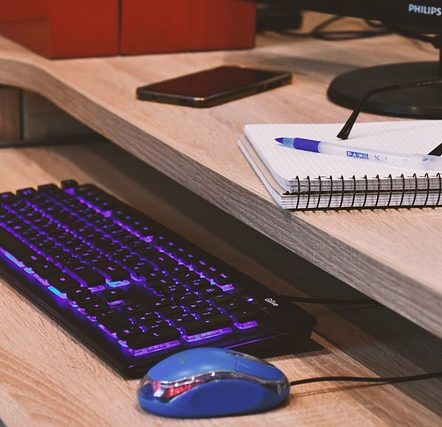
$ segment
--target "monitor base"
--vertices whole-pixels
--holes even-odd
[[[354,109],[366,93],[372,89],[393,84],[424,80],[437,79],[439,74],[439,62],[414,62],[383,65],[355,70],[336,77],[331,83],[328,90],[328,96],[331,101],[341,106]],[[434,119],[442,119],[442,86],[440,87],[405,89],[378,94],[368,101],[362,111],[383,115],[413,118]]]

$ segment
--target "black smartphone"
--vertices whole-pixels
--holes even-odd
[[[218,105],[236,99],[274,88],[291,82],[292,76],[289,72],[270,71],[233,66],[221,66],[215,68],[151,84],[137,88],[136,93],[138,99],[186,106],[203,108]]]

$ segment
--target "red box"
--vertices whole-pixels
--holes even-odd
[[[98,56],[109,56],[121,54],[138,54],[254,47],[256,5],[250,0],[45,0],[0,0],[0,33],[49,58],[64,58]]]
[[[189,34],[190,34],[190,50],[211,50],[237,48],[249,48],[254,47],[256,19],[256,8],[255,3],[248,0],[192,0],[192,9]]]
[[[189,34],[191,10],[191,0],[122,0],[121,15],[121,22],[120,53],[127,54],[159,53],[183,51],[189,49]]]
[[[0,0],[0,33],[11,39],[20,43],[37,52],[50,58],[61,58],[116,55],[119,53],[119,12],[120,0]]]
[[[254,46],[256,11],[255,4],[249,0],[167,0],[163,1],[153,0],[122,0],[120,52],[124,54],[136,54],[240,48],[249,48]]]

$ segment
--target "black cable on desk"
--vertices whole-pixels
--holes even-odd
[[[427,379],[442,377],[442,371],[437,371],[437,372],[415,375],[396,377],[367,377],[345,376],[331,376],[310,378],[299,380],[290,381],[290,386],[294,386],[303,384],[319,382],[360,382],[371,383],[392,384],[404,382],[408,382]],[[369,304],[380,305],[379,303],[369,298],[347,299],[315,298],[291,296],[289,295],[280,295],[293,302],[298,302],[320,304],[340,304],[344,305]]]
[[[350,40],[382,36],[391,34],[391,30],[387,29],[381,24],[373,24],[372,21],[366,20],[364,21],[370,26],[377,29],[375,30],[331,30],[323,31],[332,24],[344,18],[343,16],[332,16],[332,17],[317,25],[311,32],[312,37],[315,38],[327,41],[331,41]]]
[[[285,30],[275,31],[275,32],[293,37],[310,37],[327,41],[334,41],[349,40],[381,36],[388,35],[392,33],[391,29],[386,28],[382,23],[375,23],[370,20],[365,20],[366,23],[374,29],[360,30],[326,30],[327,27],[345,18],[344,16],[335,15],[330,17],[316,25],[310,32],[306,33],[294,32],[290,30]]]
[[[339,381],[344,382],[361,382],[376,383],[391,384],[404,382],[408,382],[433,378],[442,377],[442,371],[436,372],[416,375],[397,377],[364,377],[342,376],[334,376],[322,377],[310,378],[299,380],[291,381],[289,384],[293,386],[309,383],[320,382],[335,382]]]

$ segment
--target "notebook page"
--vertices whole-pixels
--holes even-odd
[[[348,140],[343,141],[336,137],[343,124],[254,124],[246,125],[244,129],[245,134],[266,166],[282,186],[286,187],[294,182],[297,176],[301,179],[333,176],[338,177],[342,176],[346,179],[350,179],[353,175],[358,178],[366,175],[370,178],[378,175],[382,178],[389,175],[398,176],[402,174],[409,176],[413,174],[423,175],[425,171],[417,171],[373,162],[302,151],[282,146],[273,139],[280,137],[299,137],[319,140],[327,142],[338,142],[344,146],[369,148],[401,153],[416,154],[426,154],[442,142],[442,121],[430,121],[409,120],[389,122],[357,123],[354,127]],[[435,175],[436,171],[429,174]]]

